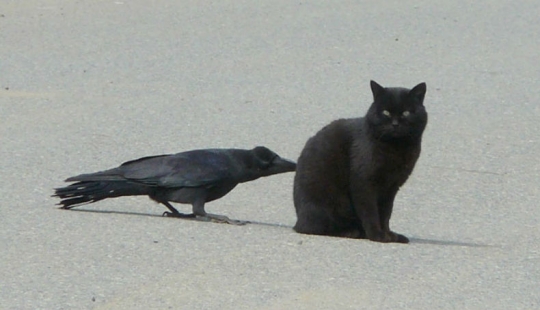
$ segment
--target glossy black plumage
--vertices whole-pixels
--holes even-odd
[[[62,199],[59,204],[65,209],[70,209],[82,204],[91,203],[104,199],[124,196],[147,195],[152,199],[166,206],[170,211],[163,215],[178,217],[206,217],[220,222],[237,223],[224,216],[206,213],[204,209],[205,203],[221,198],[229,192],[240,183],[254,180],[261,177],[295,170],[296,166],[294,162],[280,157],[272,151],[265,147],[257,147],[251,150],[233,149],[212,149],[194,150],[171,155],[162,155],[146,157],[126,162],[116,168],[94,173],[80,175],[68,178],[65,182],[77,182],[68,186],[55,189],[54,197],[58,197]],[[192,204],[193,208],[193,214],[184,214],[177,211],[169,202]]]

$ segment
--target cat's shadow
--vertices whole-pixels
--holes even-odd
[[[448,246],[469,247],[480,248],[493,247],[493,245],[490,245],[478,243],[463,242],[446,240],[429,239],[423,238],[409,237],[410,244],[421,244],[443,246]],[[69,211],[82,212],[94,213],[111,214],[116,214],[137,216],[162,217],[163,215],[138,212],[121,211],[107,210],[100,210],[82,209],[72,209]],[[276,223],[270,223],[255,221],[248,221],[248,224],[255,225],[292,229],[293,227],[288,225]],[[186,218],[181,220],[202,221],[206,220],[202,220]]]
[[[450,246],[467,247],[482,248],[495,247],[492,245],[477,243],[464,242],[454,241],[445,240],[427,239],[421,238],[409,237],[409,240],[411,244],[425,244],[429,245]]]

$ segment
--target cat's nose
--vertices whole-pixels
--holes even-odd
[[[394,119],[392,121],[392,125],[395,127],[397,127],[399,124],[398,120]]]

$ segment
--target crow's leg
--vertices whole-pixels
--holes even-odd
[[[248,223],[249,222],[245,221],[234,220],[227,217],[228,216],[207,213],[204,209],[205,200],[198,200],[193,203],[193,214],[200,218],[219,223],[225,223],[235,225],[244,225]]]
[[[167,211],[163,213],[163,216],[169,217],[186,218],[194,218],[197,216],[194,214],[187,214],[181,213],[174,208],[169,202],[165,201],[161,201],[161,203],[167,207],[170,211],[171,212],[167,212]]]

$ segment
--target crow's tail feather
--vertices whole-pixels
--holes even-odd
[[[148,190],[144,185],[125,181],[85,181],[81,182],[78,182],[65,187],[55,189],[55,194],[51,197],[58,197],[62,199],[58,204],[63,209],[70,209],[79,205],[91,203],[108,198],[137,195],[144,195],[148,194]]]

